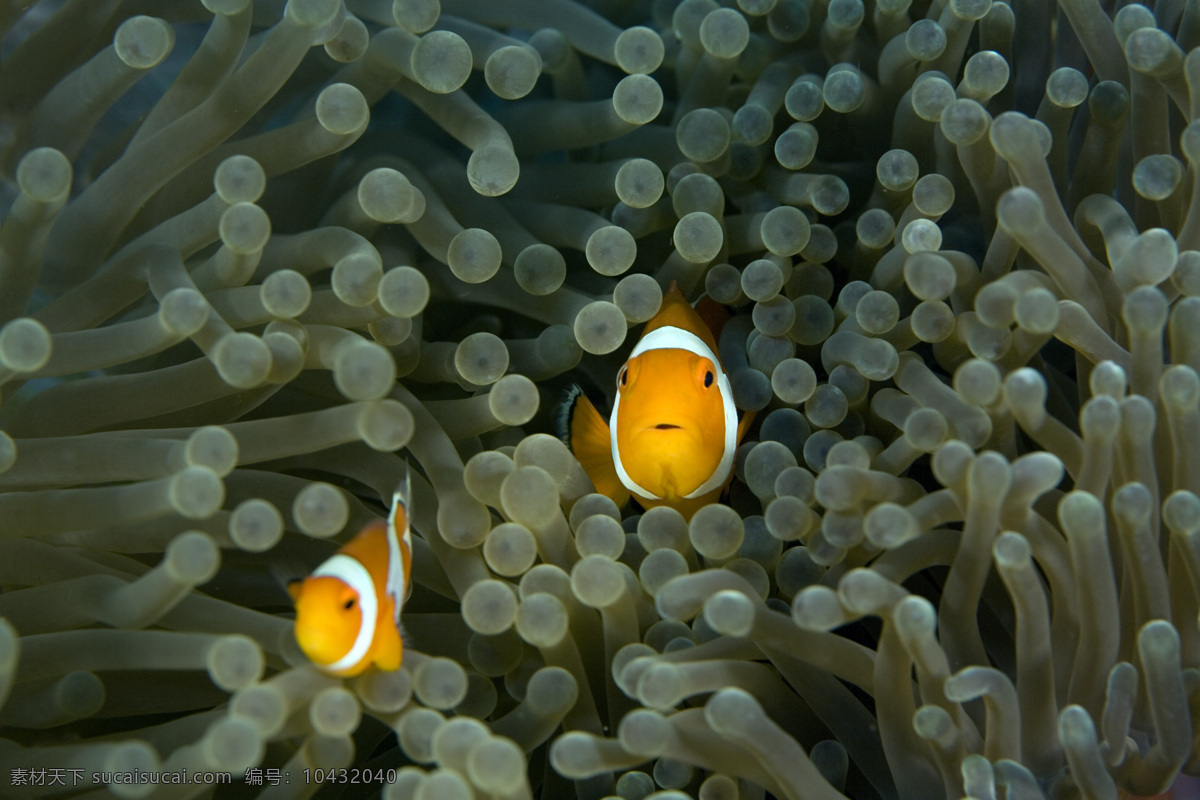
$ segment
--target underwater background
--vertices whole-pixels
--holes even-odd
[[[1200,763],[1200,2],[1188,0],[348,0],[0,0],[0,797],[748,800],[1197,797]],[[618,370],[671,283],[729,309],[718,348],[740,410],[755,413],[726,500],[686,518],[671,508],[618,507],[595,489],[560,436],[565,394],[577,383],[608,414]],[[385,508],[410,475],[414,557],[402,669],[339,679],[315,670],[296,645],[286,582],[303,577]]]

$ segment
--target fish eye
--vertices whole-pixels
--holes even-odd
[[[714,375],[712,371],[706,371],[704,379],[704,387],[707,388],[712,386],[714,379]]]
[[[349,598],[344,602],[343,607],[345,610],[349,610],[353,608],[355,604],[355,598]]]
[[[622,368],[618,376],[618,382],[620,386],[625,386],[627,381],[627,368]]]

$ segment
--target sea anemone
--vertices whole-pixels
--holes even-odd
[[[1200,4],[1189,0],[721,0],[0,0],[0,759],[4,797],[382,797],[419,799],[1088,798],[1194,792],[1200,769],[1200,51]],[[726,498],[693,514],[617,505],[596,490],[559,432],[570,385],[608,402],[618,368],[671,285],[727,309],[719,351],[740,410],[756,413]],[[410,478],[414,555],[403,667],[342,680],[316,670],[296,646],[286,581],[302,577],[385,508]]]

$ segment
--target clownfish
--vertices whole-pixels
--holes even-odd
[[[409,493],[406,483],[404,491],[396,491],[387,521],[374,520],[305,578],[287,585],[296,608],[295,637],[309,659],[323,671],[340,676],[352,676],[362,673],[373,663],[383,670],[398,670],[403,656],[403,642],[400,615],[409,587],[412,546],[407,510]]]
[[[645,509],[668,504],[688,518],[702,506],[717,501],[731,480],[735,451],[753,417],[748,413],[739,420],[730,383],[719,358],[713,333],[673,282],[655,316],[647,323],[641,336],[616,378],[616,395],[607,424],[579,387],[572,387],[565,401],[564,437],[596,488],[622,507],[632,495]]]

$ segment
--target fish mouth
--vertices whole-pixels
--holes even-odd
[[[659,423],[652,428],[655,430],[676,430],[681,429],[681,426],[673,424],[667,423]]]

